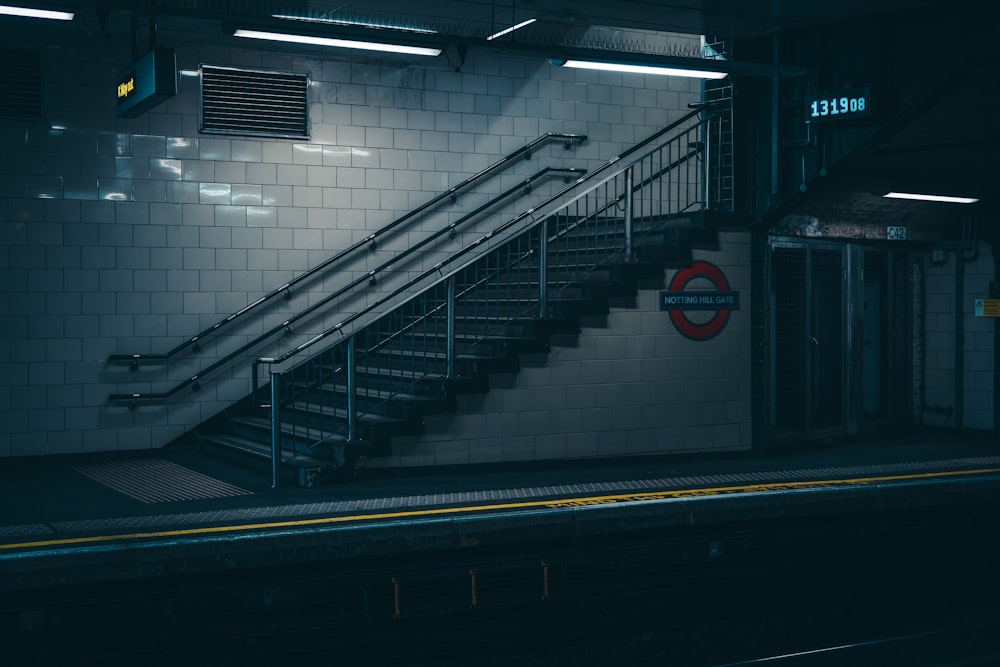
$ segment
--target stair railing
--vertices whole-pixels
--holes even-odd
[[[662,227],[672,217],[696,207],[711,208],[710,193],[705,187],[710,146],[704,139],[716,114],[710,107],[701,106],[535,206],[514,217],[332,327],[276,357],[259,357],[252,362],[252,396],[258,406],[270,409],[272,423],[282,424],[281,412],[319,388],[346,381],[344,406],[323,404],[320,413],[326,424],[311,424],[305,428],[326,433],[318,442],[340,437],[346,445],[358,442],[358,419],[365,414],[360,402],[383,401],[406,388],[359,392],[357,371],[360,358],[378,354],[383,357],[374,373],[410,374],[409,386],[432,375],[446,381],[455,378],[456,350],[455,323],[459,301],[479,290],[492,288],[493,316],[498,324],[517,317],[542,318],[550,316],[548,257],[553,251],[583,257],[596,254],[593,248],[572,246],[583,237],[575,232],[586,226],[609,241],[602,259],[587,257],[589,271],[616,256],[628,260],[637,227],[641,235]],[[416,336],[420,327],[446,333],[446,349],[396,351],[393,346],[420,343],[427,347],[430,336]],[[336,335],[344,338],[303,362],[282,370],[293,358]],[[624,159],[674,130],[679,134],[625,165]],[[272,428],[272,461],[279,462],[283,429]],[[261,401],[261,366],[269,366],[270,396]],[[497,286],[496,276],[523,274],[522,282]],[[397,300],[392,308],[376,316],[381,308]],[[293,385],[297,387],[289,394],[284,387]],[[523,230],[514,230],[520,223],[527,223]],[[690,124],[702,112],[706,116]],[[701,156],[702,165],[692,164]],[[666,177],[680,171],[678,178]]]
[[[264,295],[195,335],[183,341],[167,352],[159,353],[111,354],[106,361],[113,363],[128,362],[130,370],[137,370],[140,363],[148,361],[165,361],[190,348],[193,352],[199,352],[203,340],[221,329],[280,296],[289,297],[293,288],[314,277],[333,265],[365,248],[376,250],[382,237],[446,201],[454,202],[460,194],[504,167],[520,159],[528,159],[539,145],[554,140],[561,140],[568,150],[574,142],[586,141],[586,135],[550,132],[542,135],[446,191],[441,193],[377,231],[347,247],[310,269]]]
[[[382,273],[445,235],[454,238],[458,230],[467,222],[521,192],[530,192],[534,184],[542,178],[557,175],[567,180],[586,173],[586,169],[545,167],[516,185],[495,196],[453,222],[425,237],[402,252],[337,289],[214,362],[197,373],[176,384],[165,392],[135,393],[114,393],[108,396],[108,401],[127,401],[131,410],[135,410],[140,401],[164,401],[189,387],[196,391],[200,390],[200,381],[215,371],[279,334],[290,332],[294,324],[305,319],[361,285],[366,284],[374,286]]]

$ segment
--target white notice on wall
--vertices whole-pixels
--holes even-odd
[[[996,299],[975,299],[975,317],[1000,317],[1000,300]]]

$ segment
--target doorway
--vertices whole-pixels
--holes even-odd
[[[773,438],[828,439],[850,436],[893,423],[900,415],[906,385],[905,346],[907,286],[905,278],[905,253],[847,243],[814,242],[773,238],[769,242],[770,322],[770,427]]]
[[[771,250],[772,348],[772,427],[778,433],[806,433],[840,430],[844,424],[844,255],[843,248],[784,245],[773,245]]]

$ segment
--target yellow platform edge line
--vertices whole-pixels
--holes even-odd
[[[280,529],[375,520],[424,517],[529,508],[562,508],[690,497],[789,490],[805,488],[875,484],[881,482],[888,482],[1000,473],[1000,468],[947,471],[842,479],[763,483],[744,485],[655,491],[492,504],[411,510],[382,513],[352,515],[248,524],[229,525],[110,535],[85,536],[17,543],[0,544],[0,552],[43,547],[91,544],[114,541],[128,541],[226,533],[235,533],[271,529]]]

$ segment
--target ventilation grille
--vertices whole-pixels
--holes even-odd
[[[37,119],[42,117],[41,88],[41,79],[42,73],[40,52],[16,49],[0,49],[0,118]]]
[[[308,102],[308,74],[238,69],[202,65],[201,71],[201,132],[208,133],[300,138],[309,138]]]

